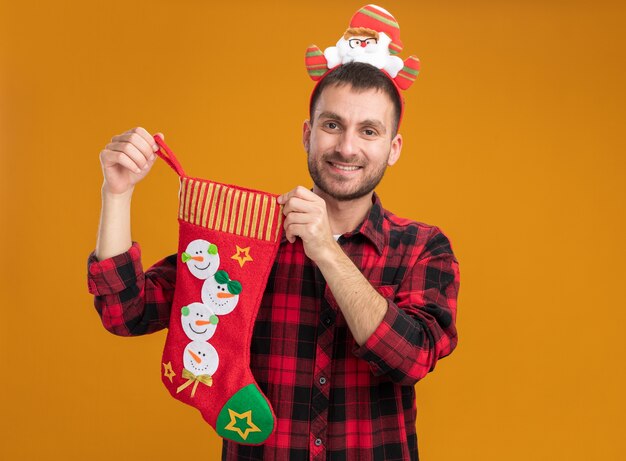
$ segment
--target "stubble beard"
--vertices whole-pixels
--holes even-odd
[[[386,170],[388,155],[384,162],[369,174],[363,178],[363,180],[348,190],[338,187],[334,187],[333,182],[341,182],[341,179],[331,179],[322,175],[321,170],[321,166],[327,166],[327,162],[335,162],[349,165],[351,162],[342,158],[340,154],[336,153],[326,154],[321,156],[318,161],[314,160],[307,150],[308,169],[311,177],[315,185],[322,191],[331,197],[339,201],[349,201],[358,199],[369,194],[375,189],[382,179]],[[365,168],[369,165],[361,165]]]

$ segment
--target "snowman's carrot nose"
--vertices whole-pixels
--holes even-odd
[[[217,295],[218,298],[230,298],[234,296],[235,295],[230,293],[224,292],[218,292]]]
[[[201,326],[210,324],[212,322],[203,320],[198,320],[194,323],[198,326]]]
[[[196,261],[203,262],[204,258],[201,256],[192,256],[191,259]]]
[[[201,358],[196,354],[193,351],[189,350],[188,351],[189,353],[192,357],[196,363],[200,364],[201,362]]]

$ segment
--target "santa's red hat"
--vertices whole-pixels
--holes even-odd
[[[369,4],[359,9],[353,16],[350,21],[350,28],[364,27],[379,32],[383,32],[391,38],[392,42],[389,46],[389,53],[396,54],[402,51],[403,45],[400,36],[400,29],[397,21],[388,11],[381,7],[373,4]]]

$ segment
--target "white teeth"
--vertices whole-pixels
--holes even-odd
[[[359,169],[359,167],[357,166],[345,166],[332,163],[333,166],[341,170],[346,171],[353,171]]]

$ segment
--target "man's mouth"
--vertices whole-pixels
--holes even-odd
[[[354,171],[363,168],[357,165],[352,165],[340,164],[332,162],[329,161],[328,163],[335,168],[340,170],[349,172],[350,171]]]

